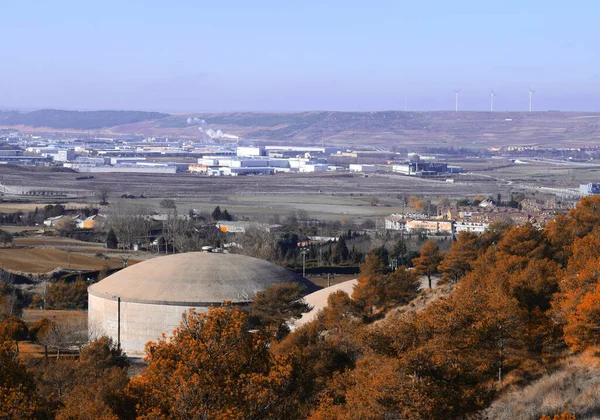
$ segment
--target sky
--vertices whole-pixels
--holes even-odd
[[[68,1],[2,0],[0,12],[0,109],[123,109],[180,112],[333,110],[354,111],[400,110],[422,111],[455,109],[455,90],[460,88],[460,110],[490,110],[490,89],[496,91],[495,110],[525,111],[529,109],[529,88],[534,89],[533,110],[600,111],[600,27],[597,23],[600,2],[584,0],[569,2],[554,0],[506,0],[502,2],[430,0],[413,1],[383,0],[360,1],[316,0],[263,1],[139,0]]]

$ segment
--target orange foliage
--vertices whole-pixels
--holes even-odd
[[[272,356],[269,351],[270,338],[260,332],[252,333],[247,330],[248,315],[240,309],[224,308],[211,308],[208,313],[197,313],[192,309],[170,339],[165,338],[147,345],[148,366],[141,375],[131,380],[131,392],[139,401],[139,415],[143,418],[246,418],[286,417],[290,402],[286,400],[285,389],[290,379],[290,366],[282,357]]]
[[[30,419],[43,417],[43,411],[44,405],[42,400],[38,396],[33,376],[18,358],[14,348],[11,343],[12,337],[3,334],[12,332],[7,329],[0,331],[0,418],[5,419]]]
[[[456,282],[464,276],[467,272],[471,270],[471,264],[474,262],[478,255],[477,245],[478,235],[468,232],[461,232],[458,237],[457,241],[453,243],[449,252],[444,257],[438,267],[444,281],[449,281]]]
[[[430,240],[423,245],[420,251],[420,256],[414,259],[413,262],[415,270],[418,274],[427,276],[430,289],[432,286],[431,277],[439,272],[438,267],[442,259],[442,255],[440,254],[438,246],[434,242]]]
[[[591,346],[597,345],[600,339],[600,282],[594,291],[586,294],[579,305],[569,314],[567,323],[564,328],[565,340],[575,351],[579,351]]]
[[[385,311],[395,306],[406,303],[415,297],[420,287],[420,283],[414,274],[401,266],[391,273],[386,273],[385,268],[377,256],[372,252],[367,258],[366,262],[361,265],[361,270],[360,275],[352,296],[358,306],[362,308],[365,314],[369,315],[377,311]]]
[[[576,416],[575,416],[571,414],[566,411],[565,411],[561,414],[557,414],[552,417],[545,415],[540,418],[540,420],[576,420]]]

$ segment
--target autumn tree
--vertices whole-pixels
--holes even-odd
[[[77,361],[71,363],[75,369],[76,375],[70,387],[63,391],[59,410],[57,411],[56,418],[60,420],[88,418],[93,419],[100,419],[135,418],[135,401],[126,392],[129,381],[126,369],[129,365],[121,350],[107,337],[101,337],[83,348]]]
[[[49,414],[44,412],[44,403],[37,393],[36,386],[33,375],[29,372],[24,364],[19,360],[16,349],[13,345],[13,329],[6,326],[0,328],[0,418],[7,419],[25,419],[44,418]],[[3,320],[0,324],[4,324]]]
[[[569,413],[565,410],[564,412],[560,414],[556,414],[552,417],[551,417],[547,415],[543,415],[540,419],[541,420],[576,420],[576,416],[572,414]]]
[[[572,255],[569,259],[565,273],[559,284],[560,289],[554,298],[554,313],[564,327],[565,339],[570,346],[577,349],[582,349],[596,333],[586,323],[593,318],[597,288],[600,283],[600,264],[596,252],[600,250],[600,239],[594,234],[590,234],[575,240],[571,248]]]
[[[13,340],[15,346],[15,350],[18,355],[19,351],[19,341],[22,341],[26,339],[28,335],[28,330],[26,325],[23,320],[14,316],[8,315],[0,315],[0,336],[4,337],[3,340]]]
[[[411,196],[409,199],[409,203],[411,207],[412,207],[418,212],[423,212],[426,210],[428,203],[427,201],[423,199],[416,196]]]
[[[372,250],[366,258],[365,262],[360,265],[360,272],[357,285],[356,285],[352,295],[358,305],[365,309],[368,313],[372,313],[379,299],[373,292],[376,285],[383,282],[382,278],[387,274],[387,268],[378,255],[376,250]]]
[[[52,328],[52,322],[48,317],[43,317],[36,322],[29,330],[30,339],[34,342],[38,343],[44,346],[44,353],[46,358],[48,358],[48,346],[44,339],[50,332]]]
[[[163,338],[147,345],[147,368],[137,377],[131,381],[131,392],[138,400],[138,415],[154,418],[241,418],[252,419],[289,418],[294,410],[294,405],[285,392],[290,379],[290,368],[283,358],[271,355],[269,351],[270,339],[261,332],[249,332],[248,327],[248,315],[242,310],[228,307],[210,308],[209,313],[198,313],[193,310],[187,313],[180,327],[175,330],[171,338]]]
[[[564,328],[565,340],[570,347],[576,351],[580,351],[588,347],[597,345],[600,341],[600,284],[599,282],[594,291],[587,293],[573,311],[569,313],[567,322]]]
[[[439,273],[438,267],[443,257],[440,253],[439,248],[433,241],[429,240],[422,247],[420,251],[420,256],[414,259],[413,260],[415,271],[420,275],[424,275],[428,278],[428,283],[430,290],[432,287],[432,276],[433,276]]]
[[[302,325],[280,342],[274,343],[273,352],[280,357],[285,357],[291,364],[290,384],[288,398],[299,405],[297,418],[306,418],[314,406],[315,401],[322,392],[326,389],[331,378],[347,369],[352,369],[361,354],[361,350],[356,340],[356,335],[361,326],[361,321],[354,308],[348,295],[341,291],[328,296],[328,306],[311,322]]]
[[[82,279],[80,278],[73,282],[68,282],[64,280],[60,280],[55,282],[50,282],[46,289],[46,304],[48,309],[87,309],[87,290],[88,284]]]
[[[341,290],[339,290],[330,294],[327,299],[327,306],[321,310],[318,316],[320,321],[325,329],[329,330],[337,328],[343,325],[345,320],[350,320],[354,321],[358,319],[357,305],[349,295]]]
[[[439,264],[438,269],[442,276],[442,280],[456,283],[471,269],[471,265],[478,255],[478,251],[477,242],[478,238],[476,234],[468,232],[461,232],[458,237],[457,241],[452,244],[450,250]]]
[[[284,337],[290,332],[288,323],[301,317],[303,313],[307,312],[312,308],[303,300],[303,293],[304,287],[298,283],[281,283],[268,287],[263,291],[259,291],[252,300],[250,315],[250,320],[253,325],[262,328],[266,328],[273,327],[276,332],[277,340]]]
[[[405,304],[412,300],[417,294],[420,287],[420,283],[417,277],[411,272],[402,266],[391,273],[380,275],[362,277],[353,294],[359,305],[363,306],[368,313],[375,308],[379,311],[385,312],[390,309],[399,305]]]

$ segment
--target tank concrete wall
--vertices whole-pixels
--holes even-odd
[[[191,308],[186,306],[149,304],[127,302],[121,301],[121,347],[128,356],[137,357],[143,356],[146,343],[150,341],[157,341],[163,332],[168,336],[181,324],[183,313]],[[89,327],[91,331],[109,336],[117,344],[118,318],[118,304],[117,299],[102,298],[88,294],[88,313]],[[194,307],[199,312],[208,312],[208,307]]]

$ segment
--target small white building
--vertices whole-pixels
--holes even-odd
[[[56,227],[57,223],[61,220],[67,216],[61,215],[59,216],[51,217],[44,220],[43,223],[45,226],[50,227]]]
[[[310,172],[326,172],[328,169],[328,165],[324,164],[307,164],[299,168],[299,172],[305,173]]]
[[[481,234],[485,232],[489,228],[489,223],[483,222],[459,221],[455,221],[454,226],[454,230],[457,234],[464,231]]]
[[[349,167],[350,172],[372,173],[376,172],[376,166],[374,165],[360,164],[350,164]]]
[[[580,195],[582,196],[595,195],[600,194],[600,184],[598,183],[590,183],[586,184],[580,184]]]
[[[247,157],[262,156],[266,156],[266,152],[264,147],[262,146],[241,146],[236,148],[236,155],[238,156]]]
[[[61,162],[66,162],[73,161],[75,158],[75,151],[72,149],[68,149],[64,150],[58,150],[55,154],[51,155],[53,156],[54,161]]]
[[[402,215],[398,214],[393,214],[385,218],[385,229],[388,230],[405,231],[406,229],[406,220]]]

